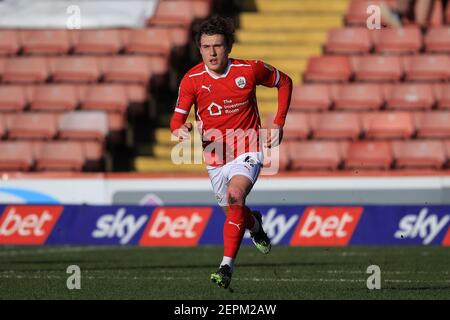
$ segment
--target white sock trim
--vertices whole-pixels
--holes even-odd
[[[225,265],[229,265],[232,271],[233,271],[234,267],[234,259],[230,257],[226,256],[223,256],[222,262],[221,262],[220,266]]]

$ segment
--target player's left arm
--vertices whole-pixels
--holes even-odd
[[[279,133],[278,138],[276,135],[268,139],[267,143],[267,147],[274,147],[281,143],[283,133],[283,129],[290,104],[293,84],[292,85],[292,80],[288,75],[269,65],[261,61],[255,61],[252,65],[254,72],[257,85],[262,85],[268,87],[276,87],[278,90],[278,109],[275,118],[268,129],[278,129]]]

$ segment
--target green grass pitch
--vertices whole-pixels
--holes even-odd
[[[288,299],[292,300],[313,299],[450,299],[450,248],[440,247],[346,247],[342,248],[308,247],[274,247],[269,255],[264,256],[251,247],[241,247],[231,286],[234,292],[218,288],[209,279],[210,273],[215,271],[221,259],[222,247],[172,248],[110,247],[49,247],[0,247],[0,299],[203,299],[218,299],[222,300],[245,299]],[[381,290],[369,290],[365,284],[369,275],[366,271],[369,265],[378,265],[381,270]],[[75,264],[81,268],[81,290],[69,290],[65,284],[70,274],[66,273],[67,267]]]

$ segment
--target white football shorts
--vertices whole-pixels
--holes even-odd
[[[219,205],[223,207],[228,205],[228,200],[226,196],[228,185],[232,177],[236,175],[242,175],[248,177],[254,185],[259,175],[263,161],[261,152],[248,152],[240,155],[232,161],[225,164],[225,165],[216,167],[212,166],[207,166],[207,169],[214,192]]]

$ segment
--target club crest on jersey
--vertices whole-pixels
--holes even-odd
[[[245,77],[242,76],[235,79],[236,86],[237,85],[240,89],[241,87],[241,89],[245,87],[246,83],[246,81]]]

